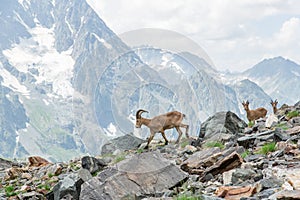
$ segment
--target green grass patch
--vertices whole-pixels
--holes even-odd
[[[48,173],[48,177],[51,178],[55,175],[51,173]]]
[[[123,153],[118,154],[114,159],[113,163],[115,163],[115,164],[124,160],[125,160],[127,154],[123,152]]]
[[[250,153],[249,150],[245,150],[241,155],[241,156],[243,159],[247,157]]]
[[[283,130],[287,130],[289,128],[286,123],[282,122],[284,123],[280,123],[275,126],[277,128],[279,128]]]
[[[291,118],[299,116],[299,111],[295,110],[293,111],[288,112],[286,116],[291,119]]]
[[[248,123],[248,127],[250,127],[250,128],[254,126],[254,122],[253,121],[249,121]]]
[[[144,152],[144,149],[137,149],[137,153],[140,154]]]
[[[221,149],[224,149],[225,145],[221,142],[217,141],[211,141],[204,144],[206,145],[203,145],[207,148],[218,147]]]
[[[185,148],[188,144],[189,146],[189,140],[186,140],[184,141],[180,144],[181,148]]]
[[[17,193],[15,191],[15,187],[11,185],[7,186],[5,188],[5,193],[6,197],[9,197],[17,195]]]
[[[272,143],[268,143],[261,147],[261,149],[256,153],[265,155],[268,154],[269,152],[273,152],[276,151],[276,143],[274,142],[270,142]]]
[[[81,168],[75,163],[70,163],[70,168],[74,170],[75,171],[77,171]]]
[[[40,189],[44,189],[48,191],[52,188],[51,187],[49,184],[42,184],[37,187]]]

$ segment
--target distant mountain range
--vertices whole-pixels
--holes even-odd
[[[283,57],[274,57],[276,58],[266,59],[257,64],[253,67],[246,71],[241,74],[248,78],[252,81],[256,83],[270,96],[274,99],[278,99],[279,102],[284,103],[290,104],[295,104],[300,98],[300,65],[288,59],[284,59]]]
[[[191,128],[191,135],[197,135],[202,121],[218,111],[231,110],[245,120],[245,114],[241,106],[242,100],[249,100],[251,109],[262,105],[271,112],[270,100],[278,98],[279,103],[295,103],[300,99],[299,88],[300,65],[280,57],[263,61],[243,73],[235,74],[224,74],[216,70],[202,58],[189,52],[176,53],[155,47],[147,46],[131,49],[102,21],[84,0],[70,1],[6,0],[0,9],[0,82],[1,88],[0,103],[0,156],[11,158],[21,158],[33,154],[42,156],[50,160],[67,160],[82,154],[99,154],[103,144],[107,139],[127,133],[134,132],[135,111],[141,107],[149,111],[148,117],[175,109],[185,113]],[[143,129],[142,136],[146,138],[149,133],[147,129]],[[176,137],[176,132],[169,131],[169,137]]]

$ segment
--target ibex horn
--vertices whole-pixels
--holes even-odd
[[[144,112],[148,112],[148,111],[141,109],[137,111],[136,114],[136,119],[137,119],[141,118],[141,114]]]

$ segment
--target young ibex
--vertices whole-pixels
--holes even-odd
[[[275,101],[271,100],[270,104],[271,104],[273,109],[273,113],[276,114],[278,109],[277,110],[277,105],[278,103],[277,98]]]
[[[189,138],[188,131],[189,126],[185,124],[182,123],[182,121],[185,116],[185,115],[177,111],[174,111],[163,114],[152,118],[153,119],[147,119],[140,116],[144,112],[148,112],[146,111],[141,109],[136,112],[136,128],[141,128],[142,124],[143,125],[147,126],[150,130],[150,135],[147,144],[145,148],[147,149],[148,148],[150,143],[154,137],[156,133],[161,133],[165,141],[165,145],[167,145],[168,141],[166,137],[165,132],[166,129],[170,129],[175,127],[179,135],[177,140],[176,143],[179,143],[180,139],[182,135],[182,130],[181,132],[180,127],[186,128],[186,137]]]
[[[264,118],[266,116],[267,112],[267,110],[266,109],[261,107],[254,110],[250,110],[249,107],[249,102],[248,99],[245,103],[243,100],[242,104],[247,114],[247,118],[249,121],[249,122],[253,121],[255,124],[255,120],[259,119],[260,118]]]

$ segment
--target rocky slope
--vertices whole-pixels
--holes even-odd
[[[218,112],[202,124],[199,137],[189,140],[184,138],[178,146],[173,143],[166,146],[158,140],[151,143],[149,150],[144,150],[145,141],[130,135],[126,135],[112,140],[103,146],[101,155],[94,157],[86,156],[63,163],[50,163],[41,157],[29,157],[27,161],[21,162],[0,160],[1,177],[0,192],[0,199],[210,199],[214,200],[225,199],[242,199],[246,200],[263,199],[299,199],[300,193],[299,175],[300,171],[300,102],[293,106],[283,105],[271,119],[261,119],[252,127],[248,127],[246,123],[235,114],[231,112]]]

